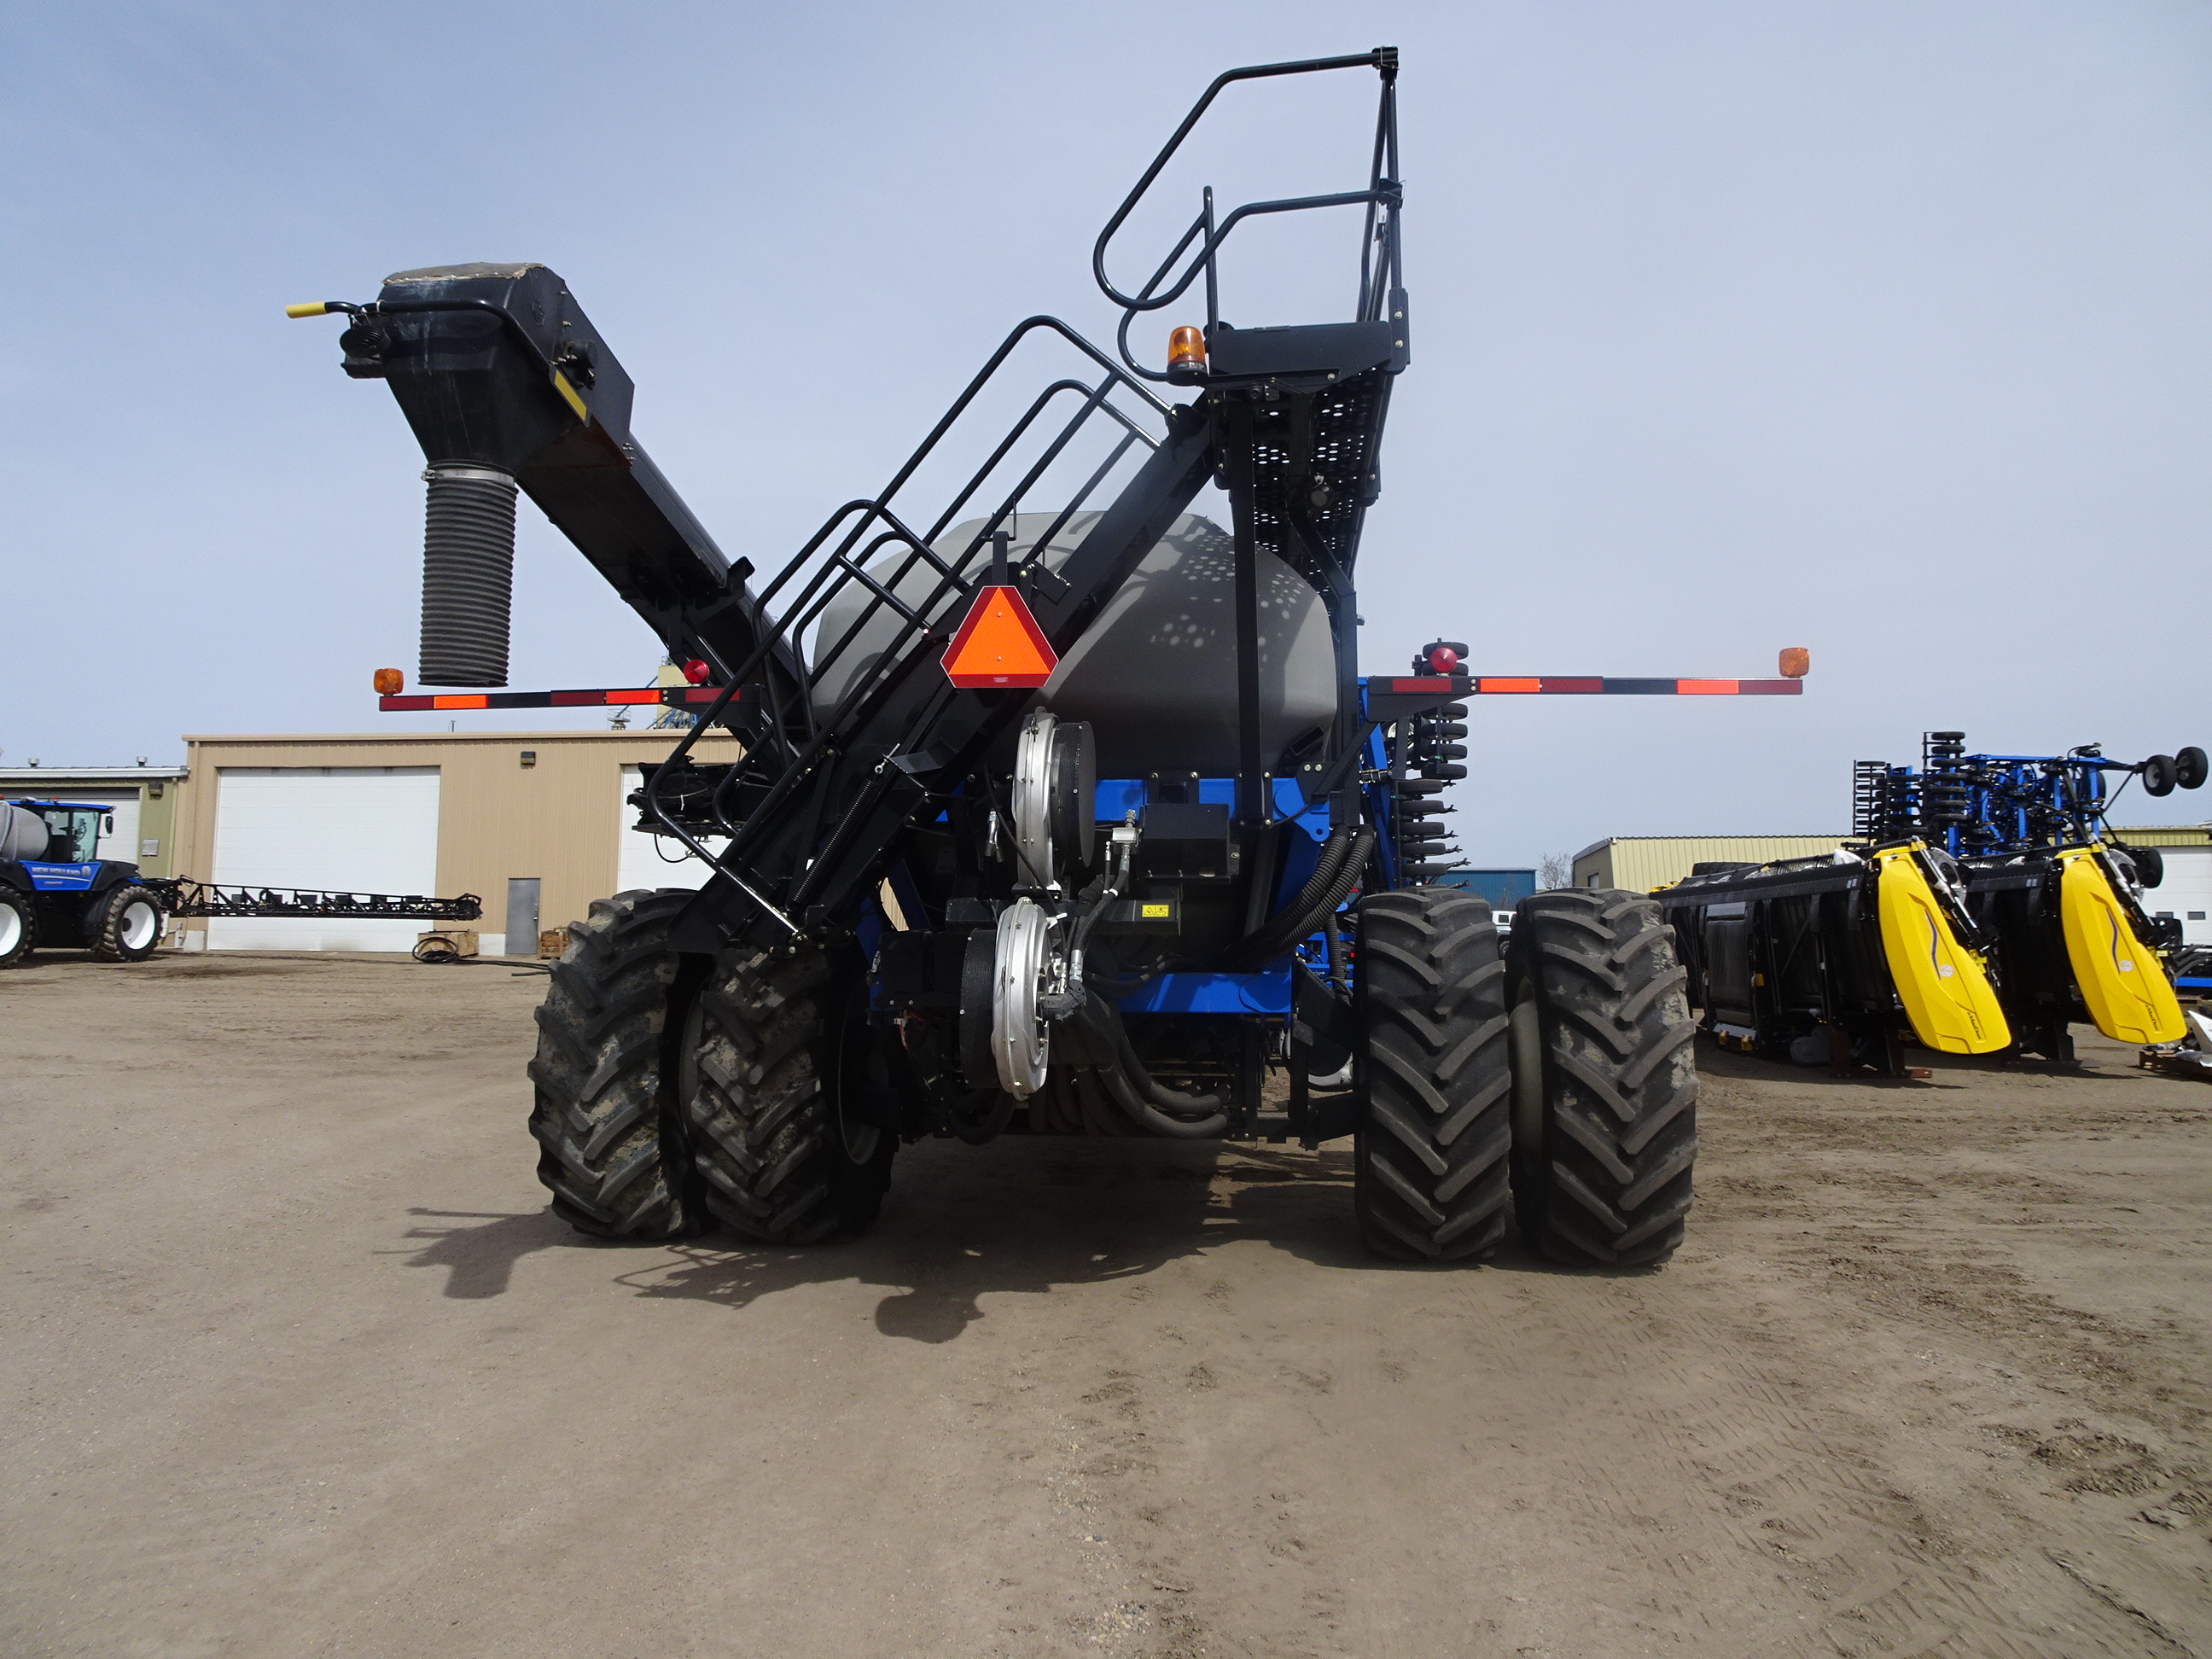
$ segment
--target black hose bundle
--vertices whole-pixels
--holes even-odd
[[[1291,906],[1233,949],[1231,966],[1249,965],[1277,957],[1322,928],[1327,918],[1334,914],[1361,877],[1376,843],[1376,833],[1370,828],[1352,829],[1341,826],[1333,831],[1321,850],[1315,869]]]
[[[1117,1105],[1136,1122],[1157,1134],[1175,1139],[1211,1139],[1223,1134],[1229,1125],[1225,1103],[1221,1097],[1190,1095],[1168,1088],[1153,1080],[1133,1052],[1117,1010],[1091,992],[1079,1020],[1086,1035],[1097,1044],[1108,1063],[1097,1067],[1097,1074]],[[1194,1113],[1206,1114],[1200,1118],[1183,1115]]]

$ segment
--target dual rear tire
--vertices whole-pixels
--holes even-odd
[[[96,961],[137,962],[152,956],[163,933],[160,896],[151,890],[135,882],[117,886],[94,902],[85,928],[87,945]]]
[[[580,1231],[611,1240],[662,1241],[697,1235],[720,1222],[758,1242],[796,1245],[854,1235],[872,1222],[883,1200],[897,1137],[887,1129],[848,1122],[837,1106],[841,1083],[859,1095],[848,1051],[872,1038],[857,977],[821,951],[749,957],[727,964],[672,951],[668,930],[693,893],[631,891],[595,903],[553,968],[547,997],[537,1012],[541,1041],[528,1070],[536,1089],[530,1127],[540,1147],[538,1171],[556,1212]]]
[[[1644,1267],[1664,1261],[1680,1243],[1691,1201],[1697,1090],[1684,975],[1657,905],[1645,896],[1616,890],[1566,890],[1537,895],[1517,908],[1510,948],[1502,953],[1486,903],[1457,889],[1426,888],[1369,895],[1358,910],[1361,996],[1359,1077],[1366,1112],[1355,1139],[1355,1207],[1363,1237],[1376,1253],[1403,1261],[1480,1259],[1502,1243],[1509,1204],[1525,1243],[1548,1259],[1580,1267]]]

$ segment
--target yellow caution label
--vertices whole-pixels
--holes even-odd
[[[1172,915],[1172,905],[1163,902],[1145,902],[1140,905],[1140,918],[1145,919],[1170,919]]]
[[[590,418],[588,409],[580,394],[562,371],[556,368],[552,371],[552,380],[556,388],[580,420],[588,424]]]

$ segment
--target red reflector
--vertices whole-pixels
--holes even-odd
[[[1739,684],[1735,679],[1695,679],[1683,678],[1677,681],[1678,695],[1737,695]]]
[[[434,700],[428,695],[404,695],[400,696],[386,696],[380,698],[380,709],[384,712],[402,712],[430,709]]]
[[[1045,684],[1059,660],[1018,591],[1011,586],[987,586],[981,588],[940,661],[951,683],[959,689],[1035,688]]]
[[[1443,677],[1420,677],[1417,678],[1395,678],[1387,682],[1387,689],[1391,694],[1413,695],[1429,693],[1452,694],[1455,689],[1454,680]]]
[[[1540,677],[1540,690],[1547,694],[1576,694],[1592,695],[1603,693],[1604,686],[1602,678],[1596,677]]]
[[[661,701],[659,688],[623,689],[610,690],[605,693],[605,702],[608,705],[658,704]]]
[[[1738,695],[1802,695],[1803,681],[1795,678],[1740,680],[1737,684]]]

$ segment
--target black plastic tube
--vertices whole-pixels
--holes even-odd
[[[1334,912],[1364,872],[1376,840],[1372,829],[1341,827],[1333,831],[1322,848],[1315,870],[1291,905],[1265,927],[1236,946],[1231,959],[1239,965],[1260,962],[1281,954],[1322,927],[1325,919]]]
[[[507,683],[517,481],[501,470],[476,464],[436,463],[423,474],[427,487],[419,681],[428,685],[499,687]]]

